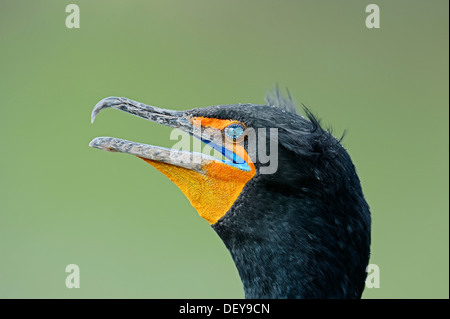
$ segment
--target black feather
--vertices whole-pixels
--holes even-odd
[[[277,88],[266,97],[267,105],[240,104],[236,105],[221,105],[188,111],[192,115],[241,121],[251,128],[276,128],[278,132],[278,168],[275,174],[257,174],[247,184],[231,208],[213,227],[229,250],[237,266],[247,298],[359,298],[363,291],[370,251],[370,233],[371,223],[369,207],[366,203],[356,171],[349,155],[336,138],[321,126],[320,120],[303,104],[303,111],[307,118],[297,115],[295,104],[289,94],[285,98]],[[263,164],[255,161],[257,172]]]

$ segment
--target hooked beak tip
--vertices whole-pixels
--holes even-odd
[[[118,104],[120,104],[120,98],[116,97],[108,97],[103,99],[97,103],[92,111],[91,116],[91,123],[94,123],[96,117],[100,111],[106,108],[108,108]]]

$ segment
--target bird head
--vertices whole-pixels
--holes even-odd
[[[109,137],[97,137],[90,142],[91,147],[113,152],[120,152],[137,156],[156,168],[177,185],[200,215],[212,225],[230,251],[239,271],[247,297],[319,297],[360,296],[369,254],[370,220],[368,207],[364,199],[356,172],[349,156],[338,140],[320,126],[319,122],[306,107],[304,117],[297,114],[292,99],[282,97],[276,90],[274,95],[268,96],[266,105],[244,104],[222,105],[179,111],[163,109],[119,97],[104,98],[94,108],[91,119],[92,123],[100,111],[107,108],[117,109],[144,119],[184,131],[220,153],[221,157],[206,155],[198,152],[160,147]],[[358,276],[355,285],[347,279],[351,276]],[[327,288],[329,280],[337,283]],[[291,283],[284,288],[283,280]]]
[[[91,141],[90,146],[107,151],[126,153],[139,157],[159,170],[178,186],[201,216],[211,224],[215,224],[220,218],[224,216],[239,196],[247,182],[256,176],[260,175],[267,163],[263,163],[257,155],[259,150],[271,146],[270,141],[274,142],[274,136],[270,136],[270,130],[264,130],[272,127],[275,118],[280,118],[286,111],[271,106],[248,104],[222,105],[193,109],[186,111],[176,111],[158,108],[121,97],[109,97],[100,101],[93,110],[91,119],[92,123],[100,111],[109,108],[121,110],[139,117],[183,131],[198,139],[221,154],[222,159],[196,152],[153,146],[111,137],[97,137]],[[298,116],[299,123],[305,125],[309,122]],[[278,144],[271,143],[276,149],[272,150],[276,156],[278,150]],[[277,157],[272,159],[277,162]]]

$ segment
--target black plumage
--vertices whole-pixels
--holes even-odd
[[[249,127],[278,128],[278,169],[275,174],[257,175],[245,186],[239,197],[225,216],[212,226],[228,248],[238,269],[247,298],[360,298],[363,291],[370,251],[370,234],[371,222],[369,208],[364,198],[358,177],[350,157],[340,142],[321,126],[318,120],[305,108],[307,119],[293,112],[292,101],[278,95],[268,99],[268,106],[245,104],[216,106],[188,111],[192,115],[242,121]],[[259,168],[260,162],[254,165]]]

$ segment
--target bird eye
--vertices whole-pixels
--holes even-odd
[[[237,123],[233,123],[226,127],[224,131],[226,136],[234,141],[238,140],[243,134],[245,130],[245,127],[242,125]]]

